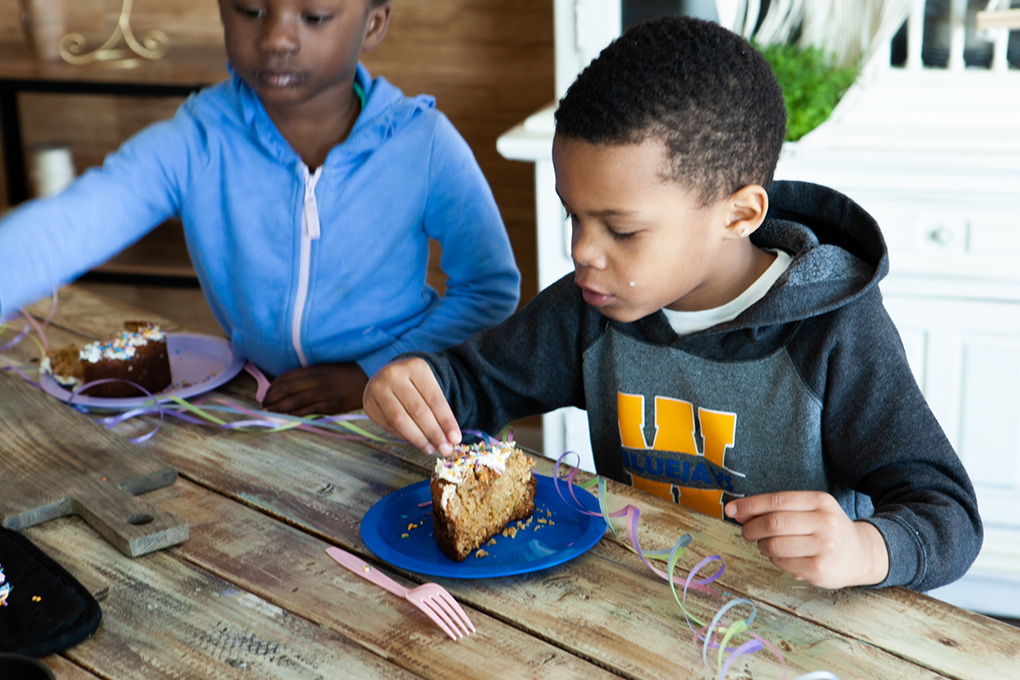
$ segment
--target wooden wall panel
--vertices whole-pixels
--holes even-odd
[[[394,14],[387,37],[378,49],[363,59],[373,74],[384,76],[408,94],[428,93],[436,96],[438,108],[446,114],[469,143],[489,181],[505,221],[522,275],[522,303],[533,296],[537,288],[533,177],[532,165],[501,159],[495,148],[496,137],[554,98],[552,0],[393,0]],[[26,94],[20,99],[26,144],[57,141],[71,142],[79,169],[98,163],[126,137],[152,121],[171,116],[179,100],[152,101],[144,98],[70,97]],[[223,41],[216,0],[136,0],[132,23],[137,36],[156,26],[168,34],[172,46]],[[94,48],[111,33],[120,7],[120,0],[65,0],[68,10],[68,29],[83,32]],[[0,40],[21,40],[18,0],[0,0]]]
[[[67,143],[71,145],[76,168],[79,174],[89,167],[102,164],[105,155],[118,148],[121,142],[146,127],[154,121],[172,117],[184,98],[116,97],[97,95],[72,95],[25,93],[19,96],[19,107],[22,113],[22,132],[26,150],[33,144],[46,143]]]
[[[140,38],[147,30],[158,29],[167,34],[173,44],[221,42],[222,36],[217,0],[134,0],[131,23],[134,34]],[[87,38],[91,47],[96,47],[110,36],[116,24],[121,8],[121,0],[62,0],[65,6],[66,26],[67,32],[79,32]],[[0,0],[0,39],[12,40],[21,37],[19,0]]]

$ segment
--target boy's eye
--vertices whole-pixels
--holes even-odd
[[[625,241],[634,238],[638,232],[619,232],[610,230],[611,237],[615,240],[620,241]]]
[[[333,15],[327,14],[306,14],[304,17],[304,21],[310,25],[315,26],[324,24],[333,19]]]
[[[253,19],[262,18],[265,13],[264,9],[248,7],[241,5],[236,5],[235,8],[240,15],[246,18]]]

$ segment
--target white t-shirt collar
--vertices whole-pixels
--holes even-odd
[[[721,306],[711,309],[688,312],[676,311],[666,309],[662,310],[671,326],[679,336],[701,331],[716,325],[733,319],[763,297],[790,265],[792,258],[789,254],[781,250],[770,251],[777,256],[772,264],[757,280],[735,299]]]

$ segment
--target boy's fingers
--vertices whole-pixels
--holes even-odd
[[[383,369],[372,378],[365,390],[365,408],[371,418],[391,432],[430,454],[438,451],[444,455],[453,453],[453,444],[460,442],[460,431],[451,409],[429,365],[420,358],[394,362]]]
[[[459,444],[461,440],[461,431],[450,406],[430,370],[426,375],[411,375],[411,382],[422,397],[443,435],[443,439],[437,447],[442,455],[447,456],[453,453],[453,445]],[[436,442],[434,438],[430,436],[430,440]]]
[[[760,540],[757,545],[761,553],[769,558],[791,559],[815,557],[818,553],[818,542],[808,536],[783,536]]]
[[[811,513],[801,512],[778,512],[751,518],[744,522],[742,528],[742,535],[745,540],[754,541],[778,537],[808,536],[815,533],[816,524]]]
[[[739,522],[744,522],[751,518],[770,513],[782,511],[797,512],[806,512],[819,509],[821,501],[821,497],[826,495],[821,492],[811,491],[787,491],[746,497],[729,502],[725,507],[725,514]]]
[[[402,430],[407,430],[415,435],[420,432],[424,437],[426,441],[420,443],[407,439],[411,443],[430,454],[438,450],[445,455],[444,451],[452,452],[452,447],[432,408],[415,383],[412,376],[408,376],[407,382],[401,381],[394,390],[394,395],[401,405],[403,414],[397,413],[395,418],[391,415],[391,420]],[[402,419],[410,420],[410,423],[401,423]]]
[[[370,391],[365,402],[365,408],[372,419],[393,434],[405,440],[412,445],[426,451],[430,445],[426,436],[420,429],[407,411],[402,401],[394,394],[388,391],[381,393]]]

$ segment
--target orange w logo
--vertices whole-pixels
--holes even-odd
[[[695,442],[694,405],[685,401],[655,396],[655,421],[656,433],[651,450],[676,452],[696,457],[700,455]],[[655,495],[674,500],[674,486],[681,504],[709,515],[723,518],[722,489],[699,489],[655,481],[632,474],[633,486]],[[724,463],[726,449],[733,446],[735,437],[736,414],[709,410],[698,407],[698,419],[704,443],[704,459],[722,468]],[[644,396],[618,392],[618,415],[621,438],[624,448],[649,450],[644,433],[645,419]]]

